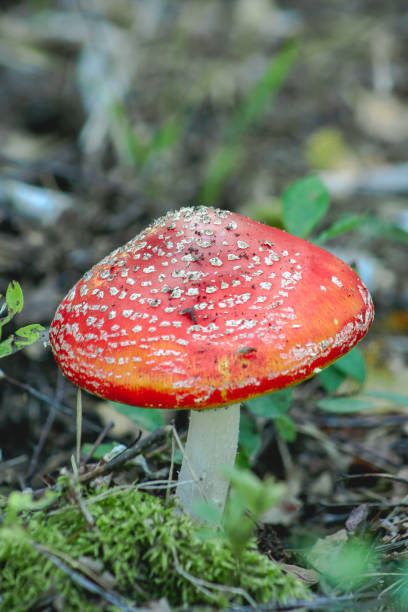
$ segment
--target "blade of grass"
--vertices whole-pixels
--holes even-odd
[[[146,164],[174,145],[180,140],[181,134],[181,122],[177,117],[173,117],[163,122],[154,133],[149,141],[145,142],[139,138],[134,128],[129,120],[125,106],[121,102],[117,102],[112,106],[111,113],[111,136],[119,156],[124,162],[138,168],[142,168]]]
[[[243,102],[238,107],[229,120],[224,128],[219,146],[211,153],[206,166],[201,190],[198,198],[199,202],[206,203],[216,200],[226,180],[234,174],[244,157],[244,148],[242,144],[242,138],[248,130],[267,110],[281,88],[294,62],[298,52],[298,46],[295,42],[285,47],[270,63],[267,69],[260,79],[252,86]]]
[[[264,114],[279,91],[285,80],[296,58],[298,51],[298,44],[292,43],[283,48],[271,62],[263,75],[251,88],[246,98],[237,109],[228,122],[225,128],[224,135],[224,140],[229,141],[236,141],[240,139],[252,124]]]
[[[165,121],[155,132],[148,147],[147,156],[146,155],[148,161],[156,157],[176,144],[180,140],[181,132],[181,123],[179,119],[175,117],[172,117]]]
[[[218,197],[223,185],[228,178],[234,173],[244,157],[244,153],[243,146],[238,143],[230,143],[219,147],[212,155],[207,164],[205,177],[202,188],[198,197],[198,203],[206,204],[214,202]]]
[[[136,167],[142,166],[145,160],[147,153],[146,145],[138,138],[129,120],[125,107],[122,102],[117,101],[111,108],[111,136],[118,155],[123,161]]]

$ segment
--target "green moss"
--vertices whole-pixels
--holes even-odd
[[[215,537],[204,541],[192,520],[158,498],[140,492],[134,488],[114,488],[97,495],[93,494],[82,500],[94,521],[92,527],[86,522],[84,514],[75,502],[61,507],[37,508],[27,511],[26,500],[21,508],[23,512],[16,511],[15,505],[16,497],[4,510],[4,526],[0,532],[0,610],[25,610],[38,598],[48,591],[62,599],[64,610],[95,610],[95,604],[101,601],[98,595],[92,595],[80,585],[73,574],[83,575],[83,566],[89,566],[94,572],[94,561],[98,562],[98,576],[107,572],[114,580],[113,590],[116,594],[138,603],[151,599],[166,597],[173,606],[208,603],[219,606],[235,603],[248,604],[248,600],[239,589],[245,591],[255,602],[282,601],[307,595],[306,588],[291,575],[286,575],[274,564],[256,550],[254,540],[246,547],[238,563],[224,539]],[[65,569],[60,569],[45,550],[64,562]],[[214,589],[201,580],[236,589]],[[105,609],[116,609],[107,603]],[[42,553],[35,545],[43,546]]]

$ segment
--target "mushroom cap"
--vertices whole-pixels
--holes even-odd
[[[205,409],[241,401],[295,384],[311,376],[350,350],[362,339],[372,322],[374,314],[372,301],[366,287],[352,269],[332,254],[299,238],[231,212],[201,206],[180,209],[159,219],[129,242],[111,253],[84,275],[60,304],[50,328],[50,339],[55,357],[65,376],[77,385],[103,398],[143,407]]]

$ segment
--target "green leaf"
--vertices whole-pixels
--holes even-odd
[[[408,396],[404,396],[404,395],[393,392],[367,392],[361,395],[365,397],[371,397],[375,398],[388,400],[399,405],[403,407],[408,407]]]
[[[372,402],[367,401],[360,399],[338,397],[340,398],[326,398],[318,401],[317,403],[318,407],[325,411],[333,413],[344,414],[360,412],[370,409],[372,406]]]
[[[32,344],[38,340],[42,331],[44,331],[44,327],[38,324],[31,324],[17,330],[16,332],[0,343],[0,358],[8,356]]]
[[[254,398],[246,402],[247,408],[254,414],[266,418],[276,418],[284,415],[290,406],[292,399],[292,389],[288,388],[265,395]]]
[[[241,415],[239,434],[240,453],[244,450],[247,454],[250,462],[259,450],[261,445],[261,439],[260,434],[256,431],[253,418],[243,412]]]
[[[367,221],[364,225],[365,232],[369,237],[378,238],[385,238],[396,242],[400,242],[404,244],[408,244],[408,231],[396,223],[391,222],[380,218],[369,215],[367,217]]]
[[[21,287],[17,281],[11,281],[6,291],[5,302],[1,305],[0,312],[0,338],[1,336],[1,328],[9,322],[14,316],[16,314],[22,310],[24,302]],[[3,347],[1,355],[9,354],[13,350],[8,350]],[[5,316],[1,316],[4,311],[8,312]],[[7,346],[11,346],[9,342]]]
[[[328,190],[317,176],[312,175],[301,179],[291,184],[284,192],[282,196],[283,206],[283,219],[286,230],[293,235],[305,238],[315,227],[326,214],[328,210],[330,201]]]
[[[359,348],[355,347],[348,353],[337,360],[332,366],[344,374],[353,378],[361,383],[365,381],[366,371],[364,358]]]
[[[25,347],[37,341],[44,330],[44,327],[38,324],[31,324],[21,328],[0,343],[0,358],[5,357],[20,350]],[[22,290],[20,284],[15,281],[11,281],[6,291],[5,301],[0,308],[0,333],[2,327],[8,323],[16,314],[22,311],[24,303]],[[1,314],[7,309],[7,314],[1,318]]]
[[[43,326],[38,324],[30,324],[16,330],[15,335],[15,341],[18,348],[22,348],[37,341],[40,337],[40,333],[46,329]]]
[[[283,415],[275,419],[274,423],[281,436],[288,442],[293,442],[296,438],[297,432],[296,434],[296,429],[295,424],[292,418],[287,415]]]
[[[229,481],[235,493],[239,493],[240,500],[245,500],[245,506],[249,508],[249,507],[253,506],[254,502],[260,494],[262,483],[258,477],[248,470],[241,470],[236,467],[224,466],[220,471],[223,476]]]
[[[242,553],[253,533],[255,526],[253,518],[246,513],[246,508],[240,502],[235,494],[232,494],[226,506],[223,523],[224,529],[224,533],[229,542],[230,546],[235,558],[239,559]]]
[[[319,245],[324,243],[336,236],[356,228],[366,222],[368,218],[367,215],[355,215],[351,214],[345,216],[334,223],[327,229],[320,233],[313,241],[314,243]]]
[[[219,507],[215,503],[210,501],[209,502],[202,500],[196,500],[193,505],[193,515],[201,520],[207,524],[216,526],[220,524],[222,519],[222,513]]]
[[[112,403],[113,407],[121,414],[127,417],[148,431],[153,431],[159,427],[165,425],[165,420],[162,414],[161,410],[137,407],[119,403]]]
[[[332,393],[337,390],[344,380],[345,380],[346,376],[344,373],[334,367],[334,365],[332,365],[320,372],[318,376],[323,387],[328,393]]]
[[[13,315],[20,312],[23,308],[24,303],[22,290],[20,284],[15,281],[11,281],[8,286],[6,293],[6,300],[9,312],[13,312]]]
[[[112,451],[112,449],[118,444],[113,442],[109,443],[101,443],[94,451],[91,457],[93,459],[99,460],[106,454]],[[87,443],[82,444],[82,453],[86,458],[94,445],[93,444]]]
[[[7,356],[13,353],[13,349],[12,345],[11,338],[8,338],[0,343],[0,358],[6,357]]]
[[[368,542],[361,538],[356,538],[349,535],[342,536],[339,531],[338,534],[327,536],[318,540],[307,555],[308,560],[313,568],[323,575],[326,582],[335,586],[337,592],[353,593],[360,586],[369,584],[371,572],[378,567],[378,559],[373,543]]]
[[[272,477],[263,481],[250,471],[228,466],[221,469],[221,472],[231,484],[234,496],[233,499],[234,505],[241,505],[251,511],[256,519],[260,516],[274,505],[279,502],[283,495],[285,490],[285,485],[276,482]]]

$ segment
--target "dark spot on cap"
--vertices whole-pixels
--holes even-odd
[[[196,315],[195,311],[193,307],[189,307],[178,311],[179,314],[182,315],[187,315],[193,323],[196,323],[197,322]]]

